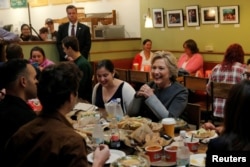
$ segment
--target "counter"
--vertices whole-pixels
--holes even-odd
[[[141,38],[126,38],[122,39],[92,39],[92,44],[90,52],[90,61],[98,61],[102,59],[119,59],[130,58],[134,57],[136,53],[138,53],[141,49]],[[19,44],[23,47],[24,57],[29,60],[30,50],[35,46],[39,46],[43,48],[45,52],[47,58],[55,62],[59,62],[59,57],[55,41],[34,41],[30,42],[22,42]]]

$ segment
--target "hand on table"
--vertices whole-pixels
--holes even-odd
[[[110,151],[107,145],[102,144],[98,146],[94,152],[94,156],[93,167],[102,167],[108,159],[110,156]]]
[[[202,127],[203,128],[207,130],[207,129],[214,130],[219,134],[221,134],[224,128],[222,127],[224,126],[220,126],[216,127],[210,122],[207,122],[203,124]]]

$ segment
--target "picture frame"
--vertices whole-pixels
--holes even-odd
[[[201,8],[201,20],[202,24],[217,24],[218,22],[218,7],[203,7],[205,8]]]
[[[167,22],[167,26],[170,27],[183,27],[183,10],[181,9],[179,10],[167,10],[166,12]]]
[[[199,13],[198,6],[187,6],[186,9],[186,16],[187,26],[199,26]]]
[[[220,18],[220,23],[223,24],[238,24],[239,22],[239,6],[237,5],[233,6],[223,6],[219,8]]]
[[[153,26],[157,28],[165,27],[164,26],[164,19],[163,8],[159,8],[157,9],[152,9],[153,17]]]

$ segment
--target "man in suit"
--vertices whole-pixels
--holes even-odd
[[[69,18],[69,22],[66,23],[59,26],[58,32],[57,35],[57,48],[60,56],[60,60],[62,61],[67,60],[71,60],[71,57],[70,57],[64,53],[62,46],[62,39],[63,39],[67,36],[76,36],[79,42],[80,52],[88,61],[89,52],[91,47],[91,38],[90,31],[89,27],[85,25],[78,22],[77,13],[77,9],[75,6],[71,5],[68,5],[66,9],[68,20]]]

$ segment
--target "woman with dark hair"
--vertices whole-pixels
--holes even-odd
[[[36,46],[32,48],[30,52],[30,60],[31,64],[32,64],[38,68],[42,71],[43,69],[44,68],[52,64],[53,64],[55,63],[50,60],[46,58],[44,50],[41,47],[37,46]]]
[[[157,122],[164,118],[168,117],[172,117],[176,118],[180,116],[184,110],[187,104],[188,96],[188,91],[183,85],[179,84],[176,80],[178,74],[178,70],[175,57],[171,52],[160,51],[155,53],[151,63],[151,74],[153,81],[149,83],[144,84],[136,94],[136,95],[129,110],[128,115],[133,116],[141,116],[149,118],[153,121]]]
[[[250,151],[250,133],[246,129],[249,125],[250,111],[249,113],[250,108],[249,104],[250,104],[250,80],[244,80],[239,83],[233,86],[229,93],[228,98],[225,104],[224,111],[224,119],[223,126],[224,124],[224,129],[221,135],[217,138],[210,141],[208,145],[207,155],[206,166],[214,166],[211,162],[211,156],[220,152],[231,151]],[[237,166],[241,166],[238,163]]]
[[[31,30],[28,24],[22,24],[21,27],[21,33],[20,37],[22,40],[23,41],[40,41],[39,37],[35,36],[31,34]]]
[[[114,76],[116,75],[113,63],[109,60],[103,60],[97,63],[96,75],[98,83],[95,85],[93,90],[92,97],[92,103],[97,106],[101,108],[105,108],[104,104],[109,102],[114,99],[119,98],[121,99],[121,103],[124,113],[126,114],[129,107],[134,96],[135,92],[134,88],[128,83],[119,79],[118,79]]]
[[[133,59],[133,64],[137,63],[138,65],[138,69],[133,69],[136,70],[144,71],[144,66],[149,66],[150,68],[151,64],[151,60],[153,56],[153,53],[151,51],[152,45],[152,41],[149,39],[145,39],[142,44],[143,44],[143,50],[135,56],[134,61]]]
[[[183,46],[185,53],[183,53],[180,57],[178,61],[178,68],[184,70],[189,73],[189,74],[194,75],[201,77],[203,77],[204,74],[203,69],[203,58],[201,54],[199,54],[199,50],[196,43],[193,39],[188,39],[188,40],[184,42]]]
[[[243,73],[245,72],[244,57],[244,52],[242,46],[238,44],[231,44],[227,49],[224,55],[224,58],[221,64],[216,65],[212,70],[207,86],[207,90],[209,94],[210,93],[211,87],[210,85],[212,81],[216,82],[220,82],[234,84],[238,83],[243,79],[244,79]],[[214,108],[213,115],[216,117],[222,118],[224,117],[223,113],[223,109],[225,104],[226,99],[215,98],[214,103]]]

